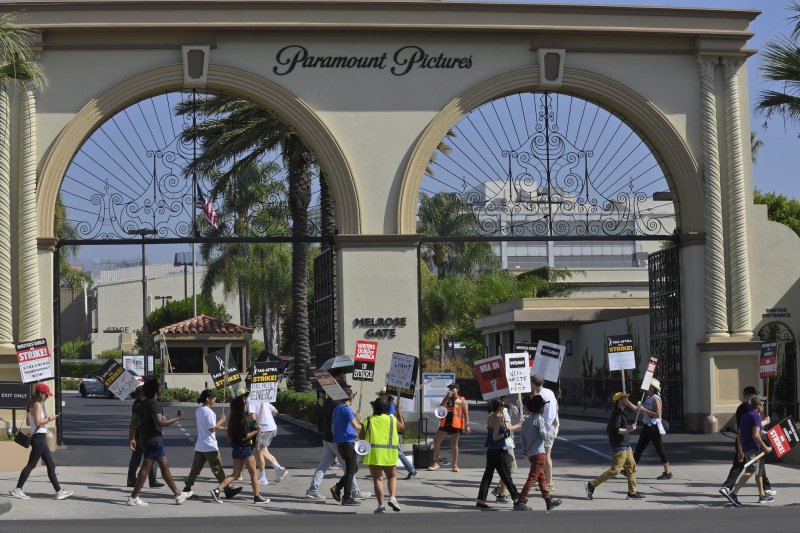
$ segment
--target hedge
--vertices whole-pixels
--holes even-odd
[[[290,416],[296,419],[302,420],[316,425],[317,419],[317,397],[316,392],[312,391],[308,392],[299,392],[288,390],[281,390],[278,394],[275,406],[282,413]]]

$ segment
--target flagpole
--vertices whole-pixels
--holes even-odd
[[[196,278],[196,267],[195,240],[198,236],[196,208],[197,209],[197,185],[196,173],[193,165],[192,180],[192,217],[193,239],[191,243],[192,267],[192,309],[193,317],[197,317]],[[196,142],[196,118],[197,114],[196,97],[196,88],[192,90],[193,109],[192,117],[193,139],[193,163],[195,163],[197,157]]]

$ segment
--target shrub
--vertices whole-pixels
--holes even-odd
[[[62,344],[61,349],[61,356],[65,359],[91,359],[91,342],[87,340],[80,340],[69,341]]]
[[[62,377],[85,377],[102,366],[99,360],[94,362],[61,363],[61,373]]]
[[[62,390],[78,390],[80,385],[80,379],[72,378],[62,378],[61,382],[61,386]]]
[[[197,402],[199,396],[199,392],[183,387],[162,389],[158,399],[162,402]]]
[[[316,392],[297,392],[289,390],[283,390],[278,392],[276,407],[280,412],[301,420],[314,424],[317,422],[317,399]]]
[[[121,349],[105,349],[107,350],[102,350],[98,358],[101,359],[116,359],[121,360],[123,353]]]

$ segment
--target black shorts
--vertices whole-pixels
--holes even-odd
[[[444,428],[440,427],[438,430],[446,433],[450,435],[456,434],[460,434],[459,435],[463,432],[462,429],[456,428],[451,427],[453,426],[445,426]]]

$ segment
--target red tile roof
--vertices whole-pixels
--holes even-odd
[[[255,329],[201,314],[197,316],[177,323],[162,327],[154,333],[154,335],[161,334],[180,335],[213,334],[231,335],[240,334],[251,334]]]

